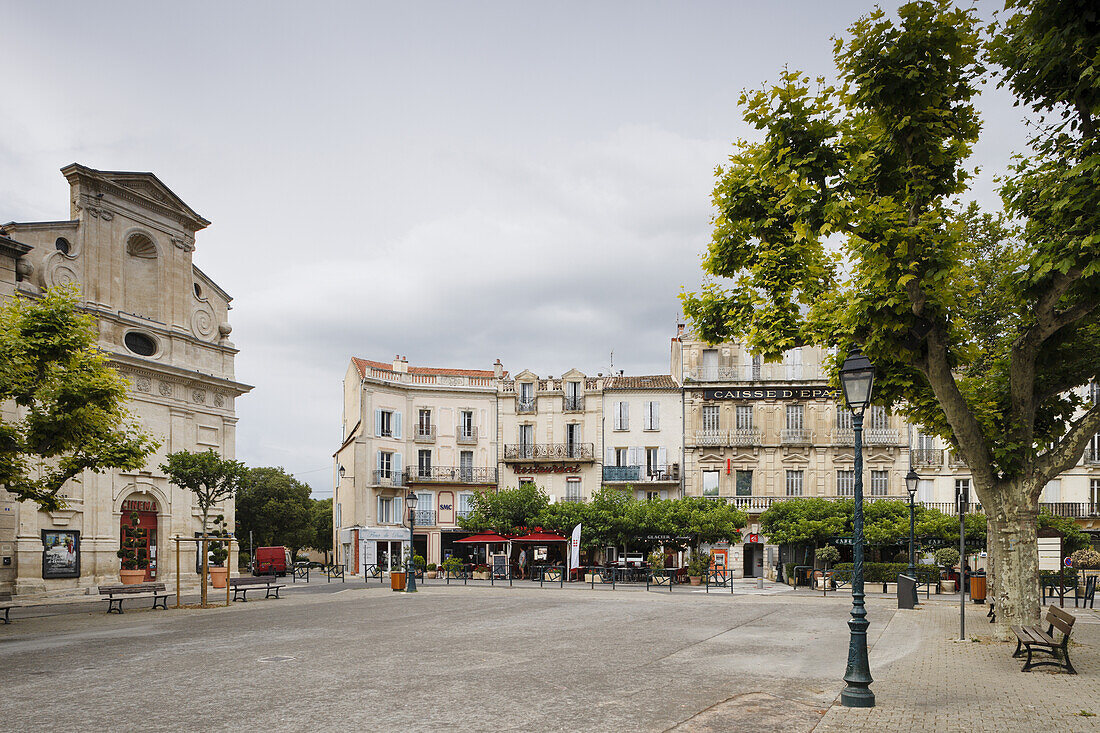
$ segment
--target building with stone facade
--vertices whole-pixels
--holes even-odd
[[[666,499],[679,497],[681,493],[681,467],[683,463],[683,404],[680,385],[669,375],[627,376],[611,376],[605,380],[603,394],[603,435],[604,455],[602,472],[604,485],[631,489],[637,499]]]
[[[171,451],[213,449],[226,458],[235,456],[235,400],[252,388],[235,380],[234,363],[237,350],[229,339],[230,296],[192,263],[196,233],[210,224],[151,173],[102,171],[75,164],[61,169],[70,186],[69,217],[58,221],[8,223],[0,227],[0,297],[37,296],[44,288],[71,283],[79,287],[82,308],[96,317],[99,331],[98,345],[132,386],[128,407],[143,428],[162,442],[140,471],[87,472],[61,489],[67,506],[55,512],[41,512],[31,503],[13,501],[11,495],[0,491],[0,590],[11,588],[18,594],[63,592],[118,580],[121,523],[135,510],[148,533],[149,551],[154,561],[146,577],[165,581],[175,578],[174,535],[193,536],[201,530],[200,513],[191,493],[171,485],[157,467]],[[197,580],[193,549],[181,565],[185,580]],[[233,504],[230,499],[218,508],[232,526]],[[14,417],[14,407],[7,404],[4,417]]]

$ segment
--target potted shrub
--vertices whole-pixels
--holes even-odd
[[[945,547],[936,551],[934,555],[934,561],[936,565],[948,571],[952,570],[959,562],[960,558],[958,550],[951,547]],[[945,593],[952,593],[956,590],[954,580],[940,580],[940,592]]]
[[[1077,587],[1084,590],[1088,576],[1100,575],[1100,552],[1092,548],[1084,548],[1074,552],[1070,556],[1072,567],[1077,573],[1078,577]]]
[[[210,541],[208,545],[210,566],[209,573],[212,586],[219,589],[224,589],[227,584],[229,569],[226,565],[226,561],[229,555],[228,542],[224,541]],[[230,537],[223,515],[219,514],[213,520],[213,528],[208,535],[219,537]]]
[[[650,554],[648,558],[651,574],[651,582],[656,585],[668,585],[670,581],[670,575],[666,573],[664,567],[665,557],[662,551],[656,550]]]
[[[136,511],[129,514],[130,523],[124,529],[121,547],[116,554],[121,560],[120,578],[121,584],[137,584],[144,581],[147,569],[150,563],[147,547],[147,543],[141,541],[147,536],[147,530],[139,527],[139,516]]]
[[[823,570],[820,577],[824,586],[826,576],[829,569],[832,564],[838,562],[840,558],[839,550],[835,546],[827,545],[817,549],[815,553],[816,559],[823,564]]]
[[[438,575],[437,566],[435,563],[428,563],[426,567],[425,573],[425,577],[431,579],[437,578]]]
[[[441,567],[444,573],[444,577],[447,578],[461,577],[461,573],[463,566],[462,560],[457,557],[453,556],[444,560]]]
[[[693,554],[691,559],[688,564],[688,575],[690,584],[694,586],[700,586],[709,569],[711,559],[709,553],[697,550]]]
[[[407,553],[403,550],[396,559],[397,563],[390,572],[391,584],[391,589],[397,591],[401,591],[405,590],[406,584],[406,573],[404,569],[406,567]]]
[[[562,569],[558,567],[549,567],[543,570],[543,580],[546,582],[560,582],[562,577]]]
[[[472,578],[475,580],[490,580],[490,574],[489,567],[485,564],[479,564],[473,569]]]

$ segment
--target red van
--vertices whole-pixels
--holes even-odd
[[[285,576],[291,564],[289,551],[284,546],[273,546],[256,548],[253,567],[253,574],[257,576],[270,575]]]

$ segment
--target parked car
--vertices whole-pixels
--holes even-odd
[[[271,547],[261,547],[256,549],[253,566],[253,574],[257,576],[267,575],[286,576],[288,568],[292,567],[289,550],[282,546],[273,546]]]

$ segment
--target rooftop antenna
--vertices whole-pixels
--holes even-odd
[[[610,352],[610,373],[614,374],[614,363],[613,358],[614,354],[613,349]]]

